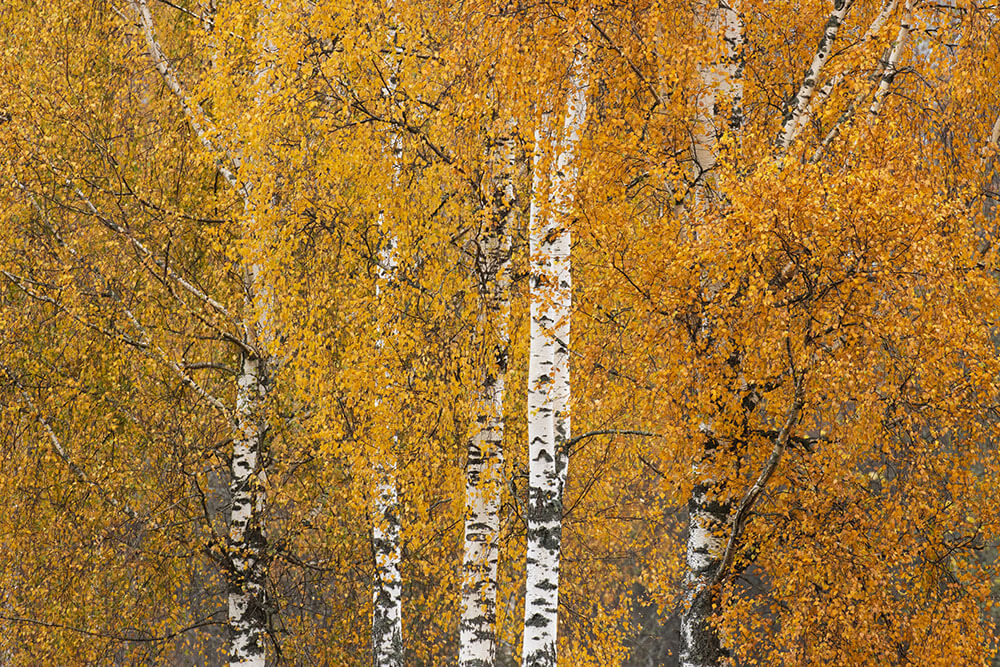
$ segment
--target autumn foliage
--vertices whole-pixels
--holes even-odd
[[[1000,546],[1000,348],[996,202],[1000,194],[1000,12],[980,0],[737,0],[522,2],[284,0],[6,0],[0,11],[0,541],[0,664],[65,664],[556,665],[586,665],[991,665],[997,660],[997,551]],[[546,601],[558,612],[558,642],[545,645],[543,613]],[[558,579],[532,579],[543,546]],[[526,580],[556,596],[525,604]]]

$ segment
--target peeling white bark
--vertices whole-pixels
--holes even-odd
[[[570,216],[572,212],[578,170],[575,161],[579,138],[586,119],[589,74],[586,54],[581,45],[574,56],[562,138],[552,172],[548,205],[544,211],[539,200],[543,181],[539,172],[542,146],[542,130],[536,130],[531,213],[529,224],[531,279],[529,376],[528,382],[529,487],[526,586],[522,664],[533,667],[547,667],[556,665],[559,568],[561,541],[562,495],[566,477],[568,459],[565,445],[570,437],[570,404],[569,341],[572,304]]]
[[[681,667],[719,667],[726,658],[717,630],[712,622],[714,596],[706,589],[717,569],[724,549],[723,536],[730,511],[730,504],[712,496],[722,491],[706,473],[715,445],[713,440],[706,448],[706,459],[693,468],[697,480],[689,501],[689,534],[687,548],[685,590],[685,610],[681,620],[681,637],[682,643],[680,661]]]
[[[718,0],[707,0],[701,9],[704,21],[711,31],[721,36],[726,46],[725,53],[719,62],[706,64],[699,69],[700,87],[692,150],[699,173],[695,174],[696,182],[703,180],[704,175],[717,165],[719,141],[727,130],[740,127],[742,123],[742,108],[743,87],[741,83],[742,65],[742,22],[734,1]],[[720,116],[717,112],[722,104],[731,110],[730,115]]]
[[[907,0],[904,8],[899,32],[887,57],[881,60],[877,69],[879,82],[875,92],[875,97],[869,109],[869,119],[877,117],[888,95],[889,89],[898,71],[898,64],[907,41],[911,27],[914,0]],[[825,150],[855,118],[855,113],[864,100],[866,93],[862,92],[852,102],[828,132],[811,157],[810,163],[820,162]],[[897,2],[888,2],[883,8],[866,34],[865,39],[872,39],[882,28],[894,9]],[[824,90],[828,87],[832,90],[842,76],[828,83]]]
[[[798,123],[798,127],[793,140],[809,122],[816,112],[829,98],[831,94],[844,78],[843,72],[839,72],[827,80],[817,93],[813,97]],[[870,25],[860,41],[861,44],[865,44],[874,39],[883,28],[898,4],[898,0],[886,0],[879,13]]]
[[[245,346],[237,379],[236,434],[231,462],[229,538],[228,545],[231,568],[228,581],[229,593],[230,667],[264,667],[266,660],[265,634],[268,626],[269,603],[266,586],[268,570],[265,512],[267,500],[266,452],[269,415],[266,400],[280,363],[272,354],[270,348],[276,338],[274,288],[263,279],[263,267],[257,264],[244,267],[244,288],[247,310],[254,314],[253,324],[247,327]],[[270,0],[263,0],[257,41],[260,60],[255,70],[255,83],[263,90],[254,102],[262,107],[271,91],[261,84],[269,77],[274,47],[268,32],[272,9]],[[246,181],[241,188],[249,218],[247,229],[248,236],[256,239],[254,258],[265,257],[273,242],[273,233],[262,234],[257,230],[253,204],[251,200],[254,184]]]
[[[398,438],[393,434],[384,451],[380,452],[381,459],[375,462],[375,497],[372,510],[372,545],[375,565],[373,587],[372,643],[373,663],[376,667],[403,667],[402,626],[402,585],[400,569],[401,556],[400,539],[401,530],[397,473],[397,460]],[[381,284],[393,282],[396,268],[395,238],[390,238],[380,254],[376,295],[381,294]],[[394,136],[390,141],[394,155],[398,155],[399,138]],[[375,346],[380,349],[384,346],[384,340],[378,340]],[[379,215],[379,228],[384,226],[384,216]],[[395,169],[398,176],[398,160]]]

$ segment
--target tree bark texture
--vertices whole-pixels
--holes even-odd
[[[462,613],[460,628],[459,666],[464,667],[486,667],[495,664],[496,639],[495,632],[501,496],[503,481],[504,396],[508,360],[510,304],[509,283],[510,230],[514,215],[514,141],[508,138],[502,144],[504,152],[502,171],[495,191],[491,226],[486,234],[476,261],[480,303],[479,328],[482,339],[480,347],[484,352],[492,348],[492,360],[486,359],[481,372],[481,383],[475,396],[473,434],[469,441],[466,465],[466,501],[463,552]]]
[[[723,536],[731,507],[711,473],[713,455],[718,445],[710,425],[705,425],[704,451],[693,468],[694,484],[689,502],[689,533],[687,547],[685,586],[685,607],[682,614],[680,664],[684,667],[714,667],[724,664],[726,656],[721,639],[713,621],[715,594],[710,585],[724,550]],[[726,131],[737,133],[742,125],[742,73],[743,25],[734,0],[708,1],[701,8],[701,19],[712,37],[722,37],[724,48],[718,63],[701,68],[701,89],[698,104],[693,153],[698,171],[694,178],[701,181],[701,189],[706,191],[705,176],[718,162],[719,140]],[[699,194],[695,205],[707,205],[707,196]],[[720,119],[717,112],[728,107],[731,111]],[[706,321],[702,325],[705,336],[712,325]]]
[[[523,664],[532,667],[547,667],[556,665],[559,568],[561,541],[562,495],[567,472],[568,456],[565,446],[570,437],[570,389],[569,344],[572,297],[569,225],[577,179],[577,169],[574,165],[577,144],[586,119],[589,80],[587,57],[582,47],[578,47],[574,59],[561,142],[553,165],[548,206],[542,207],[540,200],[543,180],[540,174],[542,134],[536,130],[531,217],[529,222],[531,278],[529,374],[528,383],[529,488],[526,581],[523,648]]]
[[[400,570],[401,554],[400,536],[401,532],[399,493],[397,476],[399,439],[397,434],[393,434],[375,463],[375,500],[373,506],[372,541],[374,564],[372,631],[372,654],[374,667],[402,667],[404,656],[402,634],[402,583]],[[396,253],[397,238],[391,231],[387,233],[384,213],[379,213],[378,224],[385,242],[379,256],[376,289],[376,295],[381,294],[383,285],[391,287],[395,280],[398,260]],[[392,0],[386,3],[391,22],[386,38],[389,50],[385,64],[390,74],[382,91],[383,99],[394,104],[398,84],[400,48]],[[397,132],[389,132],[387,145],[392,157],[392,188],[397,187],[401,169],[402,141]],[[384,339],[377,342],[379,350],[384,346]],[[394,329],[389,335],[396,336]]]

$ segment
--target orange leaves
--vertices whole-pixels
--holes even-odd
[[[224,2],[210,21],[150,2],[166,56],[212,126],[205,136],[242,163],[236,191],[215,175],[217,155],[195,140],[177,101],[150,66],[132,17],[74,2],[4,4],[0,55],[0,212],[0,363],[0,450],[4,548],[18,556],[0,564],[4,604],[52,627],[13,622],[0,652],[30,664],[130,661],[218,662],[215,631],[191,631],[146,653],[111,637],[126,622],[152,636],[189,625],[221,611],[229,428],[161,359],[169,359],[206,393],[232,404],[240,343],[264,313],[278,323],[267,351],[283,360],[269,400],[268,525],[275,633],[288,661],[352,664],[367,650],[371,465],[399,435],[407,642],[412,660],[447,665],[455,654],[464,449],[478,370],[497,366],[491,322],[481,319],[475,268],[483,259],[493,207],[496,146],[510,136],[514,146],[511,313],[498,631],[503,651],[518,653],[525,504],[526,229],[534,129],[546,116],[554,129],[545,152],[558,153],[557,101],[566,99],[573,44],[588,44],[592,81],[573,220],[573,418],[578,430],[636,428],[661,438],[592,437],[574,450],[566,498],[561,651],[574,664],[613,664],[639,655],[638,644],[662,636],[682,598],[684,510],[708,431],[722,444],[707,469],[721,485],[713,500],[739,496],[764,464],[793,396],[792,366],[805,377],[805,406],[780,465],[751,517],[718,610],[725,637],[749,664],[979,664],[995,645],[987,615],[998,525],[997,407],[995,183],[998,89],[995,11],[973,3],[916,3],[915,28],[877,119],[866,117],[900,24],[903,3],[855,2],[821,71],[805,127],[783,157],[774,142],[830,12],[829,3],[741,1],[742,67],[725,60],[728,46],[688,3],[395,2],[396,42],[388,44],[385,3],[340,1]],[[705,88],[728,68],[742,76],[744,121],[738,128],[727,119],[733,86],[708,110]],[[248,303],[244,270],[251,265],[273,294],[273,311]],[[91,483],[83,483],[53,447],[38,414],[43,414]],[[396,238],[396,280],[376,286],[383,250]],[[135,527],[109,499],[135,505],[155,529]],[[692,155],[699,132],[716,155],[698,165]]]

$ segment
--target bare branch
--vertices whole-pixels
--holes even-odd
[[[143,642],[156,643],[171,639],[189,631],[209,626],[224,625],[221,621],[210,620],[219,612],[216,612],[204,619],[186,627],[161,635],[155,635],[148,633],[141,636],[135,636],[101,632],[58,623],[53,623],[31,618],[6,615],[0,615],[0,620],[12,623],[21,623],[62,630],[83,635],[134,643]]]
[[[567,452],[571,450],[574,445],[583,440],[592,437],[602,435],[630,435],[646,437],[660,437],[659,434],[645,431],[635,430],[604,429],[592,431],[576,436],[565,442],[563,446]]]

